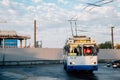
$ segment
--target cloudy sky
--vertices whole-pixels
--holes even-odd
[[[111,26],[114,26],[114,39],[115,43],[120,43],[120,0],[114,0],[111,3],[102,5],[99,7],[92,6],[88,6],[87,3],[92,3],[100,1],[101,0],[0,0],[0,30],[14,30],[18,32],[16,33],[22,34],[26,34],[31,36],[31,37],[30,41],[29,39],[27,45],[31,44],[32,47],[33,43],[33,27],[34,29],[33,23],[36,18],[37,22],[37,41],[41,41],[41,39],[43,43],[43,47],[56,48],[62,48],[67,38],[71,36],[71,30],[70,23],[68,20],[72,19],[76,20],[77,25],[78,35],[86,35],[93,38],[94,39],[99,43],[112,40],[111,39]],[[99,5],[105,2],[108,2],[113,0],[102,0],[104,1],[96,4]],[[73,20],[72,24],[74,32],[74,36],[75,34],[75,23]]]

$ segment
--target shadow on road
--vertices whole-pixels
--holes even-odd
[[[72,78],[70,79],[75,78],[85,80],[98,80],[97,75],[96,77],[94,73],[81,72],[75,72],[71,71],[73,72],[67,72],[68,76]]]

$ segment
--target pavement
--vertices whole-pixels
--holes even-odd
[[[108,64],[103,63],[105,64],[99,64],[99,68],[98,71],[95,71],[91,74],[79,72],[75,72],[67,73],[63,68],[63,64],[46,64],[40,65],[24,66],[12,66],[0,67],[0,80],[120,80],[120,68],[113,69],[112,67],[107,67],[106,65]]]

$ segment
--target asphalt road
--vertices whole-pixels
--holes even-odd
[[[99,64],[99,69],[98,71],[94,71],[93,74],[81,73],[71,72],[73,73],[67,73],[63,68],[63,64],[43,64],[45,65],[29,66],[20,66],[4,67],[0,67],[0,80],[120,80],[120,68],[114,69],[111,67],[106,67],[106,64]]]

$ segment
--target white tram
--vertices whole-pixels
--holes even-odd
[[[82,36],[74,36],[70,38],[66,41],[66,43],[64,47],[64,69],[67,71],[85,71],[92,72],[98,69],[97,55],[98,51],[98,46],[97,48],[95,40],[92,40],[90,37]]]

